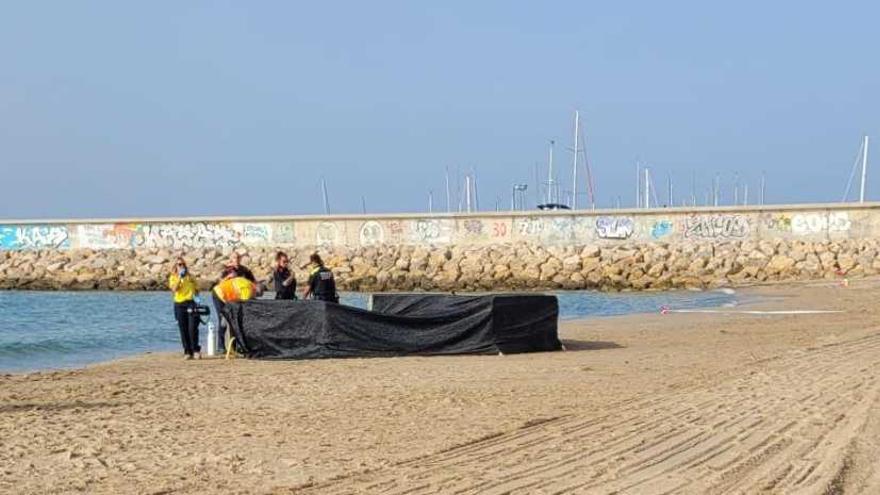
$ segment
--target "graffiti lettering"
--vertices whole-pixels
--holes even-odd
[[[797,214],[793,215],[791,222],[791,231],[797,234],[811,234],[827,232],[842,232],[850,229],[851,225],[847,212],[834,212],[836,213],[824,214],[817,213]]]
[[[79,247],[95,249],[123,249],[131,246],[131,240],[137,226],[124,224],[91,224],[89,225],[80,225],[77,229],[77,237]]]
[[[746,218],[738,215],[692,215],[686,219],[685,237],[714,238],[738,238],[745,237],[749,231],[749,225]]]
[[[534,217],[527,218],[517,218],[514,223],[517,234],[521,236],[538,236],[543,232],[544,226],[542,219]]]
[[[412,224],[411,231],[411,241],[418,243],[444,243],[449,242],[451,232],[455,229],[455,224],[451,221],[446,221],[434,219],[419,219]]]
[[[508,228],[507,223],[497,222],[493,225],[493,237],[506,237],[508,233]]]
[[[271,236],[270,227],[266,224],[234,224],[233,228],[242,232],[241,241],[246,244],[257,245],[265,245],[270,243]]]
[[[0,249],[9,250],[47,249],[70,248],[70,242],[67,228],[65,226],[51,225],[34,225],[32,226],[0,226]]]
[[[596,221],[596,233],[599,238],[606,239],[627,239],[634,233],[634,223],[631,217],[599,217]]]

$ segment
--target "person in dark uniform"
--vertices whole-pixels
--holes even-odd
[[[307,286],[303,295],[303,299],[308,299],[311,295],[313,300],[317,300],[338,303],[339,299],[333,274],[329,269],[325,267],[323,261],[317,253],[310,255],[310,262],[311,268]]]
[[[295,274],[288,268],[289,259],[286,253],[279,251],[276,255],[276,266],[273,272],[275,295],[275,300],[292,300],[296,299],[296,281]]]

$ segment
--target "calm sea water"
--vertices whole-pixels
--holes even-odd
[[[180,350],[179,335],[173,315],[169,294],[160,292],[60,292],[0,291],[0,306],[3,312],[0,322],[0,370],[10,372],[76,367],[124,356],[155,351]],[[723,292],[703,292],[681,291],[649,293],[604,293],[583,291],[558,293],[562,319],[655,312],[662,306],[684,309],[721,306],[733,303],[736,295]],[[366,295],[350,293],[342,295],[342,303],[358,307],[366,307]],[[204,344],[206,330],[203,325],[201,338]]]

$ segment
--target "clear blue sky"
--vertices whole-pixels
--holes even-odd
[[[434,189],[437,209],[444,208],[444,169],[477,170],[481,207],[494,209],[496,195],[509,205],[509,187],[515,180],[534,184],[534,163],[545,165],[548,139],[557,139],[557,156],[567,180],[573,109],[582,111],[600,204],[608,207],[619,194],[624,204],[633,204],[636,158],[651,164],[660,183],[671,172],[678,190],[689,193],[691,172],[696,171],[702,192],[718,172],[730,197],[734,172],[750,180],[753,199],[762,169],[766,172],[770,202],[839,201],[863,133],[876,138],[877,160],[869,179],[869,199],[880,199],[880,52],[877,2],[483,2],[33,2],[5,2],[0,15],[0,218],[210,214],[293,214],[322,212],[319,179],[326,176],[333,212],[359,212],[363,193],[369,212],[424,210],[428,189]]]

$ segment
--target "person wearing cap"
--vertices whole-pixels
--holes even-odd
[[[339,298],[336,289],[335,279],[332,271],[325,267],[323,260],[317,253],[313,253],[310,257],[310,265],[311,267],[307,285],[303,295],[303,299],[307,299],[310,297],[315,300],[339,303]]]

